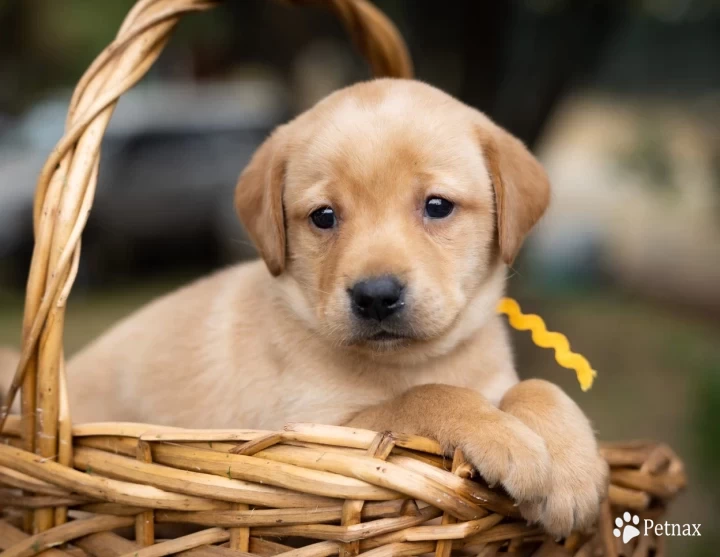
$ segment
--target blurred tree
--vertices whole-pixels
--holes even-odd
[[[623,3],[601,0],[515,0],[507,2],[469,2],[465,0],[414,0],[376,0],[376,4],[394,20],[410,45],[417,71],[417,77],[437,85],[487,113],[531,145],[537,141],[553,110],[571,87],[592,72],[609,39],[627,12]],[[344,40],[344,31],[335,18],[324,10],[288,8],[273,2],[230,2],[227,7],[241,32],[233,34],[232,59],[254,59],[269,63],[287,73],[294,53],[302,50],[316,37],[325,35]],[[358,71],[358,79],[368,76]]]
[[[592,75],[609,39],[627,14],[627,6],[623,3],[604,0],[514,0],[503,2],[467,2],[463,0],[424,0],[407,4],[409,37],[418,66],[419,77],[432,77],[431,81],[453,92],[465,102],[482,110],[531,146],[535,144],[554,109],[572,87]],[[458,56],[456,63],[449,66],[450,75],[441,64],[431,69],[425,62],[432,63],[438,52]]]
[[[0,82],[2,86],[0,90],[0,115],[4,110],[8,110],[13,106],[15,98],[19,96],[21,89],[19,80],[16,76],[21,67],[17,54],[22,45],[22,35],[19,24],[23,12],[21,3],[7,0],[0,2]]]
[[[598,65],[611,59],[615,78],[631,84],[633,77],[647,87],[655,87],[654,74],[665,74],[665,57],[672,57],[671,69],[678,89],[689,83],[716,83],[719,65],[707,63],[714,60],[711,45],[718,43],[719,4],[713,0],[510,0],[503,2],[483,2],[460,0],[374,0],[396,22],[409,43],[416,64],[418,77],[437,85],[482,110],[533,147],[560,101],[575,87],[597,79]],[[94,0],[4,0],[0,4],[0,109],[17,111],[31,103],[38,95],[60,85],[71,86],[96,54],[109,42],[133,0],[98,2]],[[347,42],[343,28],[333,15],[321,7],[296,8],[274,0],[236,0],[208,13],[185,18],[154,73],[167,76],[218,77],[229,75],[237,65],[265,64],[290,77],[295,57],[319,37]],[[358,80],[369,75],[359,59],[349,76]]]

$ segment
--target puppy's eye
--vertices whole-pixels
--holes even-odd
[[[334,210],[330,207],[325,206],[318,209],[311,213],[310,218],[313,223],[317,228],[324,229],[328,229],[333,228],[336,224],[336,216]]]
[[[453,212],[454,204],[446,199],[439,197],[429,197],[425,203],[425,216],[432,219],[441,219],[447,217]]]

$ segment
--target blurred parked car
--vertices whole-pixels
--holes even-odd
[[[214,265],[250,255],[252,250],[233,212],[233,189],[238,176],[257,147],[277,124],[288,116],[283,88],[273,82],[257,80],[226,84],[167,84],[139,87],[125,94],[119,103],[103,141],[96,199],[83,238],[80,281],[97,284],[129,271],[149,271],[175,264],[197,263]],[[0,261],[17,277],[24,277],[32,250],[31,206],[36,178],[48,154],[62,134],[68,101],[68,95],[41,103],[0,139]]]

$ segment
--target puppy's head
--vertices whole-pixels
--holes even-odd
[[[239,179],[235,205],[244,224],[273,275],[281,277],[280,284],[294,311],[310,328],[331,341],[375,353],[420,351],[451,345],[492,311],[501,293],[504,265],[512,263],[527,233],[544,212],[549,199],[549,184],[541,166],[520,142],[477,111],[426,84],[402,80],[379,80],[356,85],[335,93],[287,125],[281,127],[263,144]]]

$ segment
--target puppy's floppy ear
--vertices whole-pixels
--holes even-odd
[[[254,154],[250,162],[240,176],[235,192],[235,208],[247,232],[263,258],[272,275],[277,276],[282,273],[285,267],[286,249],[286,238],[282,198],[286,161],[286,145],[281,127],[267,139]]]
[[[504,262],[509,265],[513,262],[519,251],[525,237],[544,213],[549,203],[550,193],[550,184],[544,169],[522,142],[492,122],[488,121],[478,127],[478,133],[494,189],[496,201],[496,216],[500,254]]]

